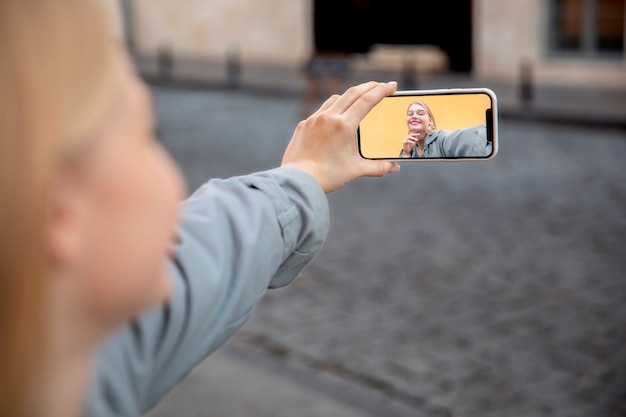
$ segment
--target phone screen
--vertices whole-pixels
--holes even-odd
[[[407,160],[487,160],[494,157],[498,149],[496,96],[490,89],[459,89],[416,91],[402,91],[385,98],[367,114],[360,124],[357,135],[358,148],[362,157],[368,159]]]

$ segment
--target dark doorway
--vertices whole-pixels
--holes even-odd
[[[434,45],[441,48],[448,54],[451,70],[457,72],[470,72],[472,68],[472,0],[426,0],[409,2],[405,0],[313,0],[314,4],[313,28],[316,49],[327,50],[339,50],[358,53],[366,53],[374,44],[411,45]]]

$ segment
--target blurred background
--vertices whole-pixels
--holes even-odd
[[[361,179],[330,195],[331,229],[323,249],[292,286],[267,292],[248,322],[224,347],[193,371],[149,416],[441,416],[467,417],[572,416],[616,417],[626,415],[626,52],[625,0],[426,0],[415,2],[392,0],[123,0],[108,0],[111,15],[154,94],[160,139],[181,166],[191,192],[206,180],[276,167],[298,121],[310,111],[302,105],[311,93],[319,103],[336,89],[371,79],[399,81],[401,89],[488,86],[498,94],[500,154],[490,163],[404,163],[400,173],[380,179]],[[349,65],[337,83],[313,82],[305,66],[316,51],[337,51]]]
[[[221,82],[229,70],[244,83],[261,83],[282,88],[302,85],[300,69],[314,47],[352,52],[354,70],[403,70],[407,72],[427,73],[451,71],[470,75],[485,81],[517,82],[528,75],[538,84],[626,89],[626,78],[624,48],[624,0],[514,0],[503,2],[488,0],[427,0],[416,2],[400,0],[267,0],[261,3],[250,0],[229,1],[225,0],[110,0],[118,27],[138,59],[144,73],[154,75],[170,75],[180,79]]]

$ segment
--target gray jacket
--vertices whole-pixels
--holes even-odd
[[[328,203],[323,190],[307,173],[293,168],[278,168],[268,171],[222,180],[211,180],[184,202],[178,243],[170,266],[176,287],[168,304],[147,313],[114,334],[101,349],[96,361],[93,381],[84,414],[91,417],[127,416],[139,416],[152,407],[196,365],[223,344],[250,316],[254,307],[267,288],[275,288],[289,284],[319,250],[327,234],[329,222]]]
[[[492,142],[487,140],[486,124],[478,125],[478,126],[451,131],[440,129],[426,136],[424,143],[422,158],[450,158],[473,157],[486,157],[492,154]],[[412,150],[410,158],[418,158],[417,146]],[[402,149],[399,156],[402,158]]]

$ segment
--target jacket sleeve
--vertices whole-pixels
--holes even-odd
[[[473,127],[461,129],[450,132],[446,135],[442,142],[442,154],[446,157],[454,158],[465,157],[486,157],[492,154],[492,143],[487,140],[486,124]]]
[[[138,416],[153,406],[198,363],[224,343],[250,316],[254,307],[267,288],[275,288],[289,284],[320,249],[328,230],[329,219],[327,199],[322,189],[307,173],[293,168],[278,168],[268,171],[222,180],[211,180],[184,202],[179,237],[170,266],[176,288],[167,304],[143,315],[111,337],[97,355],[93,381],[86,406],[86,416]]]

